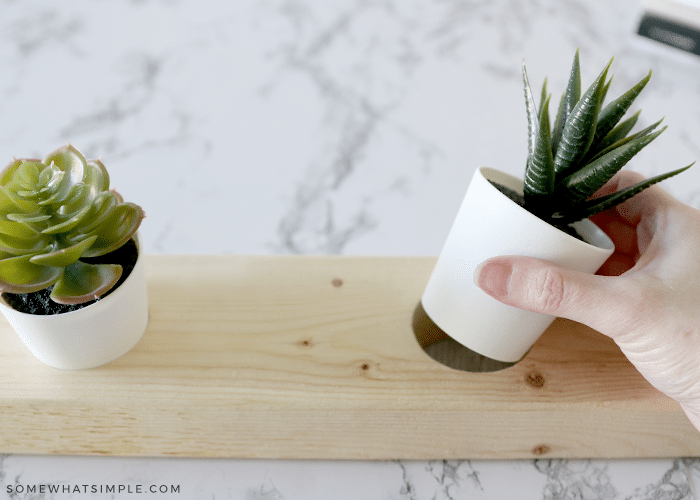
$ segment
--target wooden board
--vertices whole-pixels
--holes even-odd
[[[70,372],[48,368],[33,358],[4,319],[0,323],[0,453],[347,459],[400,459],[575,457],[654,457],[700,455],[700,434],[692,427],[677,404],[651,387],[621,354],[613,342],[594,331],[572,322],[557,319],[522,362],[508,369],[490,373],[470,373],[446,367],[428,356],[414,337],[412,318],[435,258],[183,256],[146,256],[150,309],[150,324],[141,342],[123,358],[98,369]]]

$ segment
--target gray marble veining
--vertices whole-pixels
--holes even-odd
[[[133,498],[139,491],[168,498],[231,498],[249,500],[321,500],[331,497],[341,500],[372,498],[380,500],[440,500],[521,498],[527,500],[692,500],[694,487],[688,479],[687,470],[698,472],[698,459],[601,461],[595,460],[474,461],[465,460],[429,461],[334,462],[247,460],[175,459],[125,459],[113,458],[0,456],[0,495],[9,498]]]

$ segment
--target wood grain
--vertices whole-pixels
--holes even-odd
[[[33,358],[4,319],[0,326],[0,453],[331,459],[400,459],[572,457],[659,457],[700,455],[700,437],[676,403],[653,389],[622,355],[613,342],[594,331],[570,321],[556,320],[523,361],[510,368],[492,373],[469,373],[449,368],[431,359],[417,342],[410,322],[435,258],[350,257],[147,256],[150,321],[144,338],[130,353],[105,367],[71,373],[46,367]]]

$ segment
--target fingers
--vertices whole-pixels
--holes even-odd
[[[609,236],[615,245],[615,253],[609,262],[604,264],[597,274],[610,275],[617,275],[633,267],[648,247],[654,236],[664,224],[664,220],[669,212],[678,207],[680,203],[658,186],[654,185],[646,189],[627,201],[601,213],[591,216],[591,220]],[[620,171],[593,196],[602,196],[624,189],[644,180],[643,175],[630,171]]]
[[[560,268],[541,260],[525,257],[508,256],[489,259],[480,265],[475,272],[475,284],[494,298],[506,304],[526,310],[567,318],[587,325],[606,334],[625,331],[631,317],[638,317],[636,310],[638,306],[627,289],[623,278],[612,278],[581,273]]]
[[[611,256],[599,269],[596,274],[603,276],[619,276],[632,269],[636,263],[636,258],[632,257],[631,255],[616,251]]]
[[[611,238],[615,246],[616,251],[627,255],[636,256],[638,253],[636,228],[613,211],[611,210],[590,217],[592,221]]]
[[[636,228],[628,223],[612,210],[610,210],[590,217],[592,221],[610,237],[614,244],[615,250],[608,260],[603,264],[596,274],[607,276],[618,276],[633,268],[640,256],[638,245],[638,238]]]

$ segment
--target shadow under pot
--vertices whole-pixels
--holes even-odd
[[[532,214],[496,187],[494,183],[523,195],[523,181],[500,171],[483,167],[477,170],[471,182],[421,299],[424,311],[437,327],[462,345],[486,357],[502,362],[513,363],[522,359],[540,336],[554,320],[554,316],[526,311],[503,304],[489,296],[473,283],[476,267],[488,258],[506,255],[519,255],[543,259],[565,268],[594,274],[614,251],[614,245],[608,236],[588,219],[571,224],[581,239],[558,229]]]
[[[71,311],[58,314],[32,314],[17,310],[8,304],[4,294],[0,301],[0,311],[16,331],[22,341],[35,357],[45,364],[58,369],[73,370],[93,368],[111,362],[125,354],[135,346],[144,334],[148,321],[148,307],[144,259],[140,253],[138,234],[132,238],[137,254],[133,268],[124,281],[118,284],[106,295],[87,306]]]

